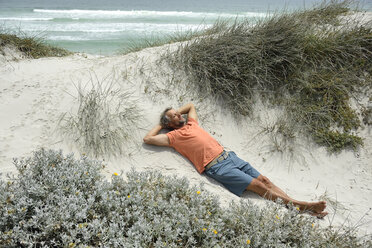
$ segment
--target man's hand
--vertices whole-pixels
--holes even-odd
[[[196,111],[196,109],[193,103],[189,103],[179,108],[178,111],[179,112],[182,114],[187,114],[188,116],[189,117],[195,119],[197,121],[198,119]]]
[[[144,143],[159,146],[168,146],[170,145],[168,136],[165,134],[158,134],[162,127],[160,124],[158,124],[151,130],[149,132],[143,139]]]

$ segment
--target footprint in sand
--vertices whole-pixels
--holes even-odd
[[[11,132],[12,131],[13,132],[19,128],[19,126],[13,126],[9,128]]]

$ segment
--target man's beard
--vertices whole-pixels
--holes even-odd
[[[178,125],[176,126],[179,127],[183,127],[186,121],[184,120],[180,120]]]

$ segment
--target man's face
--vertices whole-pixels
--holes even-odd
[[[169,126],[175,129],[181,128],[185,123],[186,121],[179,112],[174,109],[170,109],[166,114],[170,119],[170,123]]]

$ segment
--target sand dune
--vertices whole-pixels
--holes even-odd
[[[78,151],[73,142],[66,139],[58,132],[58,120],[63,113],[76,112],[78,102],[76,85],[87,85],[88,90],[91,80],[98,80],[102,82],[115,81],[121,90],[132,92],[133,99],[137,100],[143,117],[133,133],[135,142],[125,147],[125,152],[115,157],[105,158],[106,168],[103,172],[109,177],[114,172],[128,172],[133,166],[137,171],[156,170],[166,175],[185,176],[193,185],[203,183],[206,189],[219,196],[221,204],[227,207],[230,201],[241,200],[228,191],[220,184],[198,173],[188,161],[172,149],[149,146],[142,143],[142,137],[157,123],[160,112],[167,106],[177,107],[191,101],[197,106],[201,125],[209,132],[228,150],[233,150],[242,158],[248,161],[257,169],[295,198],[306,201],[324,199],[328,202],[327,211],[331,213],[323,220],[318,220],[321,225],[340,225],[345,222],[352,225],[360,226],[360,234],[371,233],[372,225],[372,137],[370,128],[365,127],[357,131],[364,139],[365,146],[356,152],[346,151],[336,155],[330,155],[325,148],[318,147],[305,137],[297,137],[294,144],[282,144],[278,147],[281,141],[272,133],[264,131],[269,127],[273,127],[278,120],[285,117],[281,110],[269,108],[259,101],[254,107],[254,116],[237,122],[223,109],[207,99],[198,99],[193,93],[185,93],[187,82],[180,72],[173,73],[165,64],[160,64],[157,60],[163,52],[174,48],[176,44],[170,47],[166,46],[146,49],[139,52],[121,56],[102,57],[78,54],[63,58],[23,59],[19,61],[3,57],[0,61],[0,168],[3,178],[8,173],[16,173],[12,158],[30,156],[33,150],[42,147],[61,149],[66,153],[74,152],[78,156],[85,151]],[[266,201],[253,194],[247,193],[242,196],[243,200],[252,200],[259,205],[264,205]],[[167,87],[166,83],[171,81],[179,83],[177,87]]]

